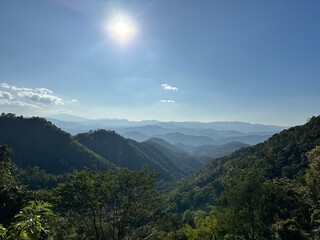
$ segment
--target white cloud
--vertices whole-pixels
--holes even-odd
[[[33,102],[43,104],[47,104],[62,105],[64,104],[63,99],[56,96],[52,95],[52,91],[45,89],[34,89],[36,90],[20,91],[17,94],[19,97],[31,100]]]
[[[57,96],[55,96],[51,90],[44,88],[37,88],[33,89],[31,88],[19,87],[5,83],[0,83],[0,87],[6,89],[6,91],[0,91],[0,98],[1,100],[0,105],[5,105],[24,106],[35,107],[39,108],[49,105],[64,105],[63,99]]]
[[[175,103],[175,101],[173,100],[160,100],[161,103]]]
[[[66,102],[68,104],[77,104],[79,101],[76,99],[72,99]]]
[[[0,91],[0,105],[7,106],[12,106],[27,107],[31,107],[40,108],[40,107],[33,104],[31,104],[14,99],[11,93],[4,91]]]
[[[1,86],[3,88],[10,89],[11,87],[11,86],[5,83],[1,83],[0,87]]]
[[[164,90],[173,91],[178,91],[178,88],[173,86],[169,86],[171,85],[164,83],[166,84],[161,84],[161,85]]]
[[[8,100],[13,99],[12,94],[8,92],[2,91],[0,91],[0,99],[7,99]]]

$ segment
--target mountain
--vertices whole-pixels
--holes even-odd
[[[129,138],[136,141],[141,142],[148,140],[150,137],[143,134],[139,132],[135,131],[130,131],[132,132],[127,132],[121,133],[122,136],[126,138]]]
[[[174,126],[182,128],[203,129],[211,129],[223,131],[225,130],[227,131],[231,130],[239,132],[247,133],[260,132],[278,132],[288,127],[272,125],[257,124],[247,123],[249,122],[230,121],[232,122],[162,122],[158,124],[160,126],[166,128],[174,128]]]
[[[173,152],[156,143],[148,142],[139,143],[133,140],[125,138],[113,131],[102,130],[91,131],[87,133],[76,134],[75,139],[93,151],[111,161],[116,165],[122,167],[127,167],[130,169],[139,169],[145,165],[147,165],[154,171],[160,173],[161,177],[167,179],[175,179],[183,177],[200,168],[203,165],[196,159],[191,157],[186,154],[176,154]]]
[[[151,138],[146,142],[151,142],[161,145],[166,148],[174,152],[178,152],[183,153],[187,152],[187,151],[183,149],[178,147],[178,146],[171,144],[168,142],[162,139],[162,138],[153,137]]]
[[[254,145],[263,142],[271,137],[273,135],[244,135],[246,136],[233,137],[229,137],[220,139],[215,141],[215,145],[220,145],[229,143],[234,142],[241,142],[250,145]]]
[[[195,157],[200,158],[203,160],[201,161],[207,162],[210,160],[228,155],[242,148],[249,147],[250,145],[240,142],[228,142],[228,143],[220,145],[206,145],[195,147],[189,150],[189,154]]]
[[[219,199],[225,187],[225,182],[231,177],[242,176],[241,174],[248,174],[251,172],[256,172],[262,175],[266,180],[279,179],[299,179],[307,168],[308,164],[306,153],[320,145],[320,116],[311,118],[305,125],[293,127],[274,135],[269,139],[263,143],[258,144],[254,146],[241,149],[228,156],[213,160],[208,164],[192,179],[185,181],[176,189],[172,195],[172,201],[176,203],[174,209],[179,212],[183,212],[188,209],[192,210],[203,209],[209,205],[217,205]]]
[[[131,131],[138,132],[144,135],[148,136],[152,136],[156,135],[163,134],[171,133],[172,131],[171,129],[167,129],[156,125],[146,125],[144,126],[129,127],[123,128],[118,128],[117,131],[118,132],[121,134],[125,132],[129,132]]]
[[[221,145],[234,142],[241,142],[248,145],[254,145],[258,143],[262,142],[268,139],[272,135],[248,135],[236,137],[220,138],[222,139],[214,140],[207,136],[200,136],[188,135],[177,132],[175,133],[170,133],[162,135],[157,135],[154,137],[160,138],[172,144],[180,144],[190,146],[214,145]]]
[[[136,121],[130,121],[126,119],[103,119],[85,120],[72,115],[70,116],[52,115],[54,116],[49,116],[49,120],[56,124],[64,130],[71,133],[77,130],[76,134],[85,131],[99,129],[106,129],[115,130],[121,134],[125,132],[133,132],[135,131],[151,137],[155,135],[179,132],[187,135],[204,136],[208,136],[215,140],[216,139],[249,135],[272,135],[288,127],[271,125],[255,124],[244,122],[169,122],[162,122],[154,120]],[[72,121],[73,118],[76,121]]]
[[[239,149],[250,146],[250,145],[240,142],[231,142],[226,144],[218,145],[205,145],[197,146],[195,147],[190,145],[176,144],[175,145],[171,144],[160,138],[152,138],[147,141],[150,142],[157,143],[170,150],[177,153],[185,153],[191,156],[200,160],[201,162],[206,163],[210,160],[227,155],[228,155]]]
[[[88,121],[89,119],[77,116],[70,114],[64,113],[60,113],[62,114],[57,114],[46,116],[46,118],[50,119],[54,119],[66,122],[81,122]]]
[[[14,151],[13,160],[18,166],[23,168],[29,166],[37,166],[45,170],[49,173],[59,174],[69,172],[75,169],[79,170],[85,167],[96,170],[105,170],[112,166],[112,164],[102,157],[93,152],[72,138],[72,136],[58,128],[50,122],[42,118],[35,117],[31,118],[16,117],[14,114],[2,114],[0,118],[0,144],[6,144]]]
[[[204,136],[200,136],[188,135],[177,132],[173,133],[170,133],[162,135],[157,135],[154,137],[160,138],[172,144],[176,144],[181,143],[187,145],[197,146],[204,145],[214,144],[215,142],[214,140],[208,137]]]

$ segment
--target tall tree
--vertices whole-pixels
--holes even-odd
[[[56,200],[58,205],[62,211],[69,210],[69,217],[78,222],[82,229],[79,229],[79,234],[83,234],[87,239],[106,239],[106,235],[110,239],[117,240],[121,240],[136,233],[136,230],[144,226],[154,215],[160,202],[160,198],[155,188],[156,175],[144,169],[137,171],[131,171],[127,169],[121,169],[119,170],[111,170],[106,173],[94,172],[87,170],[71,175],[67,182],[59,185],[55,190]]]
[[[15,178],[13,177],[12,172],[15,167],[11,160],[12,151],[8,147],[4,145],[0,145],[0,224],[7,226],[12,218],[22,207],[28,196],[28,192],[26,190],[21,184],[17,182]]]
[[[311,217],[312,225],[312,233],[313,238],[319,240],[320,238],[320,176],[320,146],[317,146],[317,147],[308,153],[309,167],[306,173],[306,179],[310,197],[312,201],[313,208]]]

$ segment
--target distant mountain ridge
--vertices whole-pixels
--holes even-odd
[[[131,121],[124,119],[104,119],[90,120],[78,122],[72,122],[50,119],[55,124],[66,131],[72,134],[77,134],[82,132],[86,132],[90,130],[104,129],[113,130],[119,133],[126,138],[130,138],[139,142],[142,142],[154,137],[161,138],[173,144],[180,143],[180,144],[196,146],[205,145],[219,145],[235,141],[242,142],[246,144],[254,145],[264,141],[276,133],[286,128],[286,127],[270,125],[254,124],[243,122],[167,122],[162,122],[154,120],[146,121]]]
[[[169,129],[174,128],[174,129],[178,128],[201,129],[211,129],[223,131],[231,131],[229,130],[236,131],[245,133],[260,132],[278,132],[284,129],[288,128],[288,126],[283,126],[260,124],[246,122],[234,121],[201,122],[177,122],[173,121],[167,122],[163,122],[156,120],[152,120],[132,121],[125,119],[88,119],[76,116],[69,114],[58,114],[45,117],[54,121],[57,120],[61,122],[73,122],[69,119],[83,119],[86,125],[94,126],[94,124],[97,124],[97,127],[110,127],[119,126],[123,128],[128,127],[135,127],[151,125],[156,125],[165,128]]]
[[[160,138],[155,137],[150,139],[149,138],[148,142],[153,142],[159,144],[172,151],[177,152],[183,152],[188,154],[198,159],[205,164],[210,160],[228,155],[239,149],[247,147],[251,146],[250,145],[240,142],[230,142],[225,144],[219,145],[203,145],[194,147],[194,146],[179,144],[171,144]]]

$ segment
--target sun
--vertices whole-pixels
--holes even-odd
[[[133,36],[135,31],[135,27],[134,26],[133,21],[123,15],[116,15],[109,23],[109,32],[114,39],[116,41],[120,42],[124,42],[130,40]]]
[[[121,38],[123,38],[130,32],[130,28],[129,28],[128,24],[124,23],[126,22],[120,21],[119,22],[118,21],[114,27],[114,30],[117,35]]]

